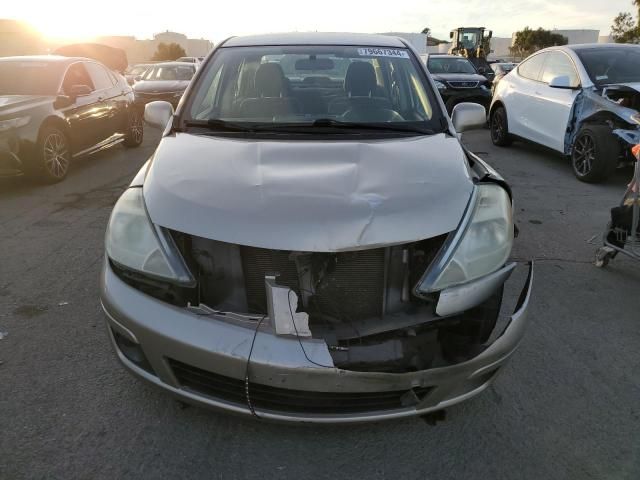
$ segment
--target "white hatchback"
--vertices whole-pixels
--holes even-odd
[[[613,44],[588,44],[547,48],[532,55],[501,80],[496,89],[490,110],[491,137],[494,145],[508,146],[515,137],[524,138],[570,156],[575,175],[580,181],[595,182],[605,180],[621,162],[628,158],[631,145],[640,143],[639,123],[640,95],[640,46]]]

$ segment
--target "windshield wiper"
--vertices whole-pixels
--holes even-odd
[[[254,132],[258,129],[252,125],[245,125],[218,119],[210,119],[208,120],[193,120],[185,121],[185,125],[188,127],[195,127],[206,128],[210,130],[216,131],[239,132]]]
[[[283,133],[287,132],[292,133],[308,133],[326,128],[335,129],[361,131],[380,131],[406,133],[411,133],[423,135],[431,135],[437,132],[432,130],[419,128],[409,125],[396,125],[392,123],[368,123],[346,122],[328,118],[322,118],[316,120],[311,123],[299,123],[295,122],[281,123],[276,123],[248,124],[231,122],[219,119],[199,120],[190,120],[185,122],[186,127],[196,127],[205,128],[213,131],[234,132],[247,132],[251,133],[266,132]]]
[[[327,118],[316,119],[312,124],[312,127],[328,127],[342,129],[367,130],[387,131],[391,132],[414,133],[425,135],[431,135],[435,133],[433,130],[420,128],[410,125],[403,125],[391,122],[383,123],[370,123],[348,122]]]

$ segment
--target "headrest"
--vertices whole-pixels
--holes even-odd
[[[285,86],[286,80],[282,69],[280,65],[276,63],[266,63],[260,65],[255,76],[255,88],[257,96],[262,97],[280,97],[284,96]]]
[[[356,61],[349,65],[345,78],[345,92],[351,96],[372,96],[377,86],[377,81],[375,71],[373,66],[371,63],[360,61]]]

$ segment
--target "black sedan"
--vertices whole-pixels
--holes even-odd
[[[141,80],[135,83],[134,88],[136,103],[142,110],[147,103],[152,101],[161,100],[169,102],[176,108],[178,103],[196,71],[196,67],[193,63],[181,62],[165,62],[152,65],[142,76]]]
[[[128,147],[137,147],[143,142],[143,123],[139,112],[133,108],[134,96],[132,90],[121,75],[114,73],[102,64],[86,58],[54,56],[0,57],[0,174],[25,173],[47,183],[59,182],[66,177],[72,159],[121,143]]]
[[[463,102],[469,102],[481,104],[487,109],[491,101],[491,82],[484,76],[478,73],[474,65],[467,58],[451,55],[427,55],[427,69],[431,74],[448,111],[450,115],[456,104]]]

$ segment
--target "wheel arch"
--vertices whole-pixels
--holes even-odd
[[[60,130],[66,135],[70,145],[73,153],[74,147],[70,133],[70,128],[68,124],[62,119],[54,115],[50,115],[43,120],[40,126],[38,133],[38,139],[39,141],[43,130],[48,127],[52,127],[56,128]]]

